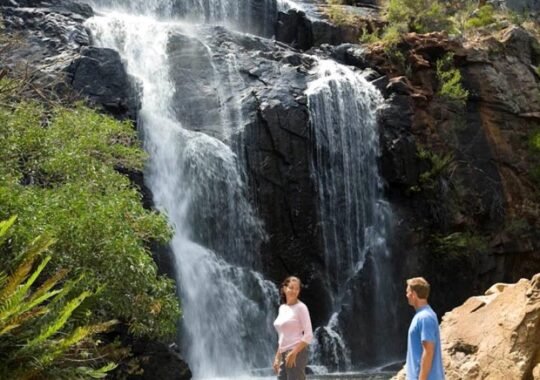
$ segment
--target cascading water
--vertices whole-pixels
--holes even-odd
[[[277,1],[289,1],[287,0],[209,0],[118,0],[114,1],[108,0],[90,0],[91,4],[103,11],[118,11],[140,15],[157,16],[163,19],[184,19],[191,22],[221,24],[235,29],[270,37],[274,34],[274,25],[277,13]]]
[[[382,197],[382,182],[378,172],[379,147],[376,111],[384,103],[380,93],[359,74],[344,66],[328,60],[320,61],[314,71],[316,78],[309,84],[307,92],[315,151],[312,169],[317,182],[320,209],[319,209],[324,245],[324,256],[328,286],[331,292],[334,313],[326,327],[315,336],[324,337],[324,353],[316,350],[315,355],[316,361],[328,364],[337,370],[350,370],[351,363],[348,350],[338,323],[339,312],[351,282],[363,268],[367,255],[371,255],[375,264],[373,277],[377,283],[373,288],[378,303],[370,306],[377,326],[372,326],[372,331],[382,331],[389,328],[392,314],[388,312],[385,300],[391,300],[391,291],[383,282],[383,263],[389,254],[387,239],[391,213],[389,205]]]
[[[246,373],[248,369],[266,366],[275,349],[275,334],[271,329],[277,297],[276,287],[256,272],[258,244],[265,238],[262,227],[246,198],[242,171],[237,155],[220,139],[190,129],[197,129],[178,121],[176,106],[172,100],[180,89],[172,85],[167,47],[173,35],[195,40],[196,46],[206,46],[195,38],[194,26],[160,22],[151,17],[131,16],[117,13],[91,19],[87,23],[99,45],[116,49],[126,61],[128,72],[142,84],[142,108],[139,113],[139,124],[149,159],[145,173],[146,180],[153,194],[156,206],[166,214],[175,231],[171,246],[176,258],[179,287],[183,304],[184,343],[186,356],[195,377],[200,378]],[[217,100],[222,106],[222,111],[214,121],[218,125],[213,128],[218,137],[226,141],[234,139],[241,122],[238,110],[219,95],[231,90],[225,87],[216,92]],[[231,75],[228,80],[216,76],[211,82],[216,86],[227,86],[235,81],[234,62],[230,57],[219,57],[228,61]],[[206,60],[213,60],[211,52],[207,50]],[[189,102],[189,94],[185,92],[185,101]]]
[[[234,54],[217,48],[223,41],[214,42],[221,29],[193,23],[208,22],[268,36],[272,35],[277,6],[282,10],[298,6],[293,0],[191,0],[177,1],[169,0],[127,1],[93,0],[94,7],[103,15],[87,21],[97,45],[117,50],[126,62],[127,70],[142,86],[142,103],[138,123],[149,158],[144,175],[157,207],[167,215],[175,233],[171,245],[177,264],[177,280],[183,305],[182,349],[196,379],[245,374],[255,368],[267,367],[275,351],[276,338],[272,325],[278,299],[276,287],[260,274],[259,246],[266,238],[263,227],[249,202],[246,185],[246,167],[242,129],[245,124],[241,91],[251,92],[244,83]],[[318,190],[327,284],[332,298],[333,313],[327,326],[320,329],[328,339],[316,342],[315,360],[320,364],[337,363],[332,369],[347,370],[352,367],[349,349],[340,326],[340,309],[350,284],[362,269],[368,256],[373,257],[377,297],[371,306],[379,324],[389,322],[384,302],[388,297],[382,280],[384,265],[380,259],[388,254],[386,238],[390,209],[382,197],[381,182],[377,169],[378,143],[375,114],[382,101],[374,87],[350,69],[330,61],[320,61],[306,92],[314,141],[313,174]]]
[[[339,298],[343,293],[347,280],[362,267],[366,252],[379,243],[379,239],[384,240],[385,212],[381,213],[378,206],[382,203],[382,185],[378,172],[378,138],[377,123],[375,118],[377,107],[383,103],[380,93],[362,77],[348,68],[329,60],[320,61],[316,69],[317,79],[310,83],[307,92],[316,153],[313,169],[317,181],[325,251],[325,262],[332,292],[334,296],[334,307],[338,306]]]

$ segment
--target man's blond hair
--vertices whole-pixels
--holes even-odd
[[[429,297],[430,291],[430,285],[427,281],[427,280],[422,277],[414,277],[416,278],[411,278],[406,281],[407,284],[411,289],[413,291],[417,294],[418,298],[422,299],[426,299]]]

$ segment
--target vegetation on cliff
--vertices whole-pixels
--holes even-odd
[[[475,0],[453,0],[449,1],[433,0],[380,0],[379,4],[380,10],[380,22],[361,28],[363,32],[360,38],[364,42],[373,42],[380,41],[390,44],[396,43],[402,34],[412,32],[416,33],[445,32],[451,35],[466,35],[484,28],[500,29],[510,24],[521,25],[537,34],[540,30],[536,22],[529,15],[517,13],[506,9],[498,8],[486,2]],[[354,1],[346,0],[328,0],[324,11],[329,19],[337,25],[354,27],[362,24],[362,18],[343,6],[353,5]]]
[[[105,345],[94,336],[105,331],[118,322],[114,320],[90,325],[81,321],[75,322],[74,313],[90,314],[89,310],[83,311],[85,301],[96,294],[87,290],[77,293],[72,292],[73,287],[82,279],[64,281],[69,273],[63,269],[44,279],[40,276],[52,257],[45,253],[56,240],[43,235],[34,239],[26,249],[19,254],[10,273],[0,272],[0,377],[7,379],[65,379],[100,378],[117,366],[110,361],[116,348],[114,344]],[[16,218],[12,217],[8,220],[0,222],[0,245],[5,244],[6,237]]]
[[[83,302],[94,312],[85,321],[91,324],[117,319],[126,324],[134,335],[155,338],[171,337],[175,334],[179,311],[173,281],[157,274],[157,268],[150,254],[150,245],[168,242],[170,231],[163,216],[143,208],[140,194],[128,178],[117,171],[137,171],[143,167],[144,155],[131,123],[118,121],[100,114],[80,104],[69,106],[33,101],[17,95],[24,83],[5,79],[0,82],[0,209],[0,220],[18,215],[18,222],[9,235],[8,243],[0,247],[1,268],[12,268],[18,255],[38,234],[54,237],[56,243],[49,248],[51,259],[44,271],[44,275],[52,275],[62,268],[69,270],[71,278],[84,278],[71,284],[74,294],[94,293]]]
[[[540,30],[538,19],[529,14],[519,14],[476,0],[451,1],[429,0],[382,0],[378,20],[367,28],[353,27],[363,33],[359,38],[363,46],[361,67],[370,67],[383,76],[377,82],[395,113],[384,111],[381,120],[382,145],[386,148],[382,162],[389,183],[388,192],[397,212],[407,222],[402,234],[406,243],[399,245],[415,263],[414,271],[433,279],[432,286],[445,297],[434,301],[439,310],[447,310],[463,302],[464,298],[484,289],[494,281],[512,281],[539,272],[540,192],[540,123],[539,104]],[[334,13],[350,12],[344,1],[333,1]],[[344,16],[340,19],[358,25],[358,19]],[[342,23],[340,28],[352,27]]]

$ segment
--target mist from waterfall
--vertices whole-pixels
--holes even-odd
[[[324,264],[334,312],[323,334],[315,334],[325,338],[324,357],[317,350],[314,354],[315,360],[333,364],[339,371],[350,370],[351,364],[344,337],[338,323],[339,313],[350,285],[362,270],[369,254],[374,263],[374,288],[376,304],[370,306],[376,325],[370,329],[375,332],[387,329],[392,318],[386,306],[392,294],[392,289],[384,284],[385,268],[384,263],[389,254],[387,242],[391,217],[390,205],[383,199],[383,184],[378,170],[379,142],[377,123],[377,110],[383,103],[383,98],[378,90],[358,73],[347,67],[330,60],[321,60],[313,71],[315,78],[308,86],[307,93],[315,151],[312,171],[318,187],[319,209],[324,246]],[[384,334],[378,333],[384,347]]]

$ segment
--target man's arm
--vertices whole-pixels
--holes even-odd
[[[427,380],[430,371],[432,367],[433,360],[435,348],[435,343],[431,341],[422,341],[423,351],[421,359],[419,376],[418,380]]]

